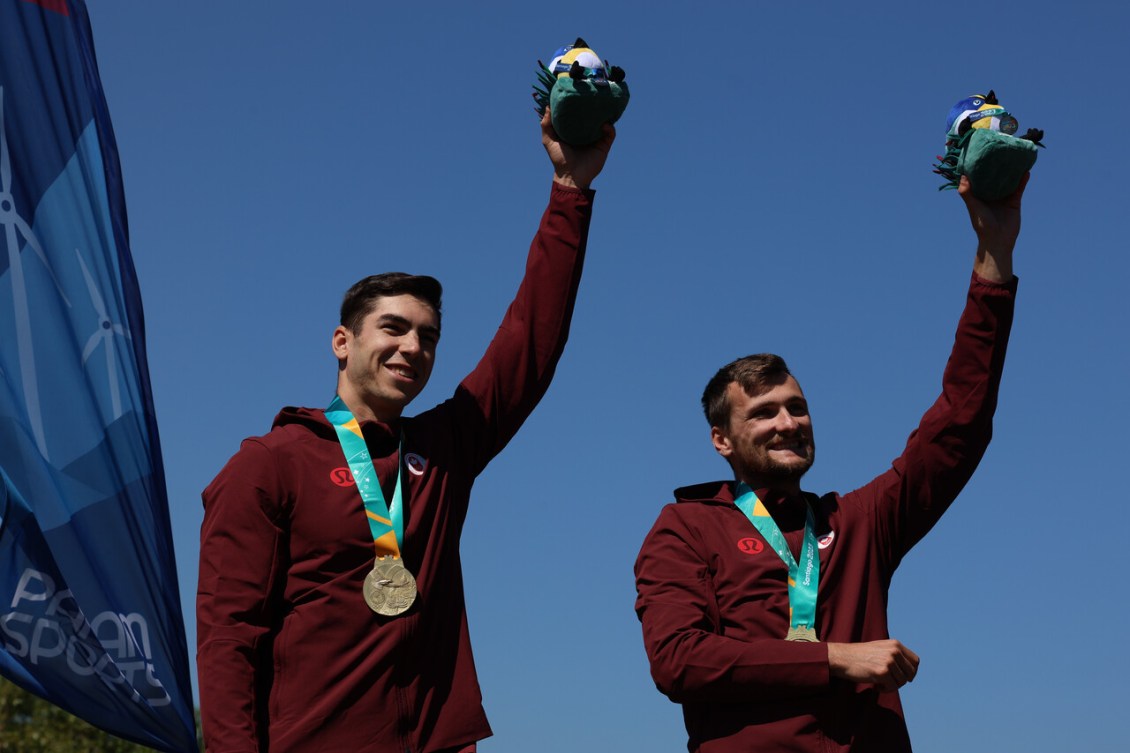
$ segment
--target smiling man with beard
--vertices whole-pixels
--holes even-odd
[[[886,604],[892,575],[906,553],[932,528],[972,475],[989,443],[1017,286],[1011,268],[1025,179],[1013,196],[991,204],[975,198],[965,177],[959,189],[978,240],[972,279],[939,396],[890,468],[853,493],[818,496],[801,490],[800,480],[816,459],[812,423],[804,393],[780,356],[761,354],[738,359],[717,371],[701,398],[715,449],[730,465],[734,478],[677,489],[646,538],[636,563],[637,609],[656,687],[682,706],[692,753],[747,753],[785,751],[897,753],[911,749],[897,689],[914,679],[920,657],[888,634]]]

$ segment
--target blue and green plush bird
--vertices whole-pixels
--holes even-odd
[[[1023,176],[1034,164],[1045,132],[1031,127],[1021,138],[1014,135],[1018,129],[1018,121],[1000,105],[994,91],[990,89],[988,95],[976,94],[961,100],[952,107],[946,121],[946,154],[938,157],[933,171],[947,180],[938,190],[957,188],[962,175],[968,176],[975,195],[984,200],[995,200],[1013,194]]]
[[[534,85],[535,111],[540,118],[546,107],[550,107],[553,127],[560,139],[572,145],[588,145],[602,137],[604,123],[615,123],[625,110],[630,96],[622,68],[607,65],[587,44],[583,39],[578,37],[574,44],[562,47],[555,54],[548,66],[539,60],[538,83]]]

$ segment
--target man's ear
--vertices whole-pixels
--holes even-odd
[[[727,459],[733,454],[733,447],[730,439],[725,430],[716,426],[711,426],[711,441],[718,454]]]
[[[336,358],[340,361],[346,360],[349,351],[349,347],[352,337],[351,331],[343,325],[340,325],[334,330],[331,341],[331,347]]]

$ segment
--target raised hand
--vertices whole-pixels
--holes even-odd
[[[971,184],[967,176],[961,176],[958,193],[965,202],[972,226],[978,238],[977,258],[974,271],[983,278],[997,282],[1006,282],[1012,278],[1012,254],[1021,226],[1021,202],[1024,191],[1030,177],[1030,173],[1024,176],[1013,194],[997,201],[989,202],[979,199],[973,194]]]
[[[616,135],[615,128],[610,124],[603,125],[603,137],[593,144],[586,146],[576,146],[561,142],[552,126],[550,111],[547,107],[541,121],[542,143],[553,164],[555,172],[554,181],[565,186],[587,189],[603,168]]]

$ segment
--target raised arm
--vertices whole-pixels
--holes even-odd
[[[908,550],[929,531],[960,492],[976,468],[989,443],[1006,348],[1011,327],[1015,289],[1012,258],[1020,227],[1021,199],[1028,179],[1026,175],[1013,195],[997,202],[984,202],[973,195],[968,177],[962,177],[959,189],[978,240],[969,296],[943,377],[943,391],[909,439],[902,455],[893,464],[892,469],[850,496],[853,502],[873,503],[888,513],[876,515],[888,578]],[[828,643],[829,670],[834,677],[855,682],[875,683],[883,691],[893,691],[915,678],[920,657],[894,639],[859,643]]]
[[[565,345],[582,269],[593,198],[590,186],[604,166],[616,132],[609,124],[602,139],[589,147],[575,147],[559,142],[546,113],[541,122],[542,141],[555,171],[550,200],[530,248],[522,283],[487,351],[473,372],[463,380],[452,403],[461,411],[460,420],[454,423],[460,431],[470,432],[462,440],[475,474],[504,447],[547,390]]]
[[[889,471],[853,494],[856,503],[877,505],[880,512],[876,517],[879,535],[890,558],[887,567],[892,572],[906,552],[930,530],[967,483],[988,447],[1011,326],[1017,280],[1013,275],[1012,256],[1020,226],[1020,205],[1027,177],[1012,196],[996,202],[983,202],[974,196],[965,177],[959,188],[977,238],[977,249],[969,292],[942,380],[942,392],[910,437],[902,454]]]

